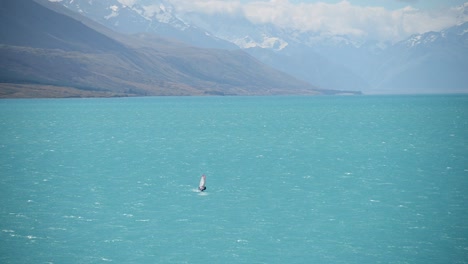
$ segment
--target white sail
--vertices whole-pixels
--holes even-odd
[[[206,180],[206,176],[204,175],[202,175],[200,181],[199,186],[199,190],[203,191],[207,188],[205,186]]]

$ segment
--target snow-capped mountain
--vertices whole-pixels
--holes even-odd
[[[184,19],[210,32],[214,35],[222,39],[226,40],[235,44],[239,47],[244,49],[257,47],[278,50],[285,48],[290,40],[287,33],[271,24],[261,25],[262,26],[256,25],[240,15],[225,16],[214,14],[210,15],[197,13],[184,13]]]
[[[468,92],[468,81],[466,77],[468,70],[468,22],[437,32],[429,32],[422,34],[417,34],[388,48],[379,58],[379,62],[373,72],[372,79],[373,88],[377,91],[386,92],[395,90],[401,93],[416,93],[425,91],[437,93],[444,92]]]
[[[169,1],[161,0],[141,1],[119,0],[61,0],[62,4],[117,31],[129,33],[149,32],[179,40],[200,47],[231,49],[239,48],[243,49],[259,60],[298,78],[325,89],[360,90],[369,93],[392,93],[423,92],[468,91],[468,82],[462,73],[468,69],[466,62],[468,52],[466,34],[467,23],[461,23],[457,26],[445,29],[439,32],[430,32],[414,35],[405,40],[395,43],[358,39],[354,37],[323,32],[282,28],[269,23],[255,24],[241,14],[224,15],[192,12],[178,13]],[[458,8],[458,21],[466,21],[468,2]]]
[[[237,47],[231,43],[211,35],[206,31],[192,24],[186,23],[175,14],[173,6],[167,1],[163,0],[151,1],[147,4],[139,3],[135,1],[115,0],[63,0],[59,2],[70,9],[96,21],[116,31],[131,34],[146,32],[154,33],[166,37],[179,40],[198,47],[212,48],[235,49]]]
[[[463,72],[468,70],[466,53],[468,55],[467,38],[467,22],[438,32],[430,32],[414,35],[405,40],[396,43],[358,40],[345,35],[336,35],[319,32],[291,30],[282,29],[270,24],[256,25],[241,17],[234,16],[225,18],[213,15],[186,14],[186,19],[206,29],[219,37],[230,41],[242,48],[261,61],[296,77],[307,81],[323,88],[355,90],[360,90],[369,93],[394,93],[449,92],[468,91],[468,83]],[[460,8],[460,17],[466,12],[466,4]]]
[[[443,30],[439,32],[429,32],[422,34],[417,34],[410,37],[406,40],[397,44],[402,45],[408,48],[413,48],[430,47],[436,45],[443,45],[452,44],[463,45],[468,46],[468,23],[465,23]]]

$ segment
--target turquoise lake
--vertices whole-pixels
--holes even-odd
[[[320,263],[412,263],[468,263],[468,95],[463,95],[415,96],[225,97],[164,97],[97,99],[36,99],[0,100],[0,263]],[[202,193],[196,191],[201,174],[207,176],[207,191]]]

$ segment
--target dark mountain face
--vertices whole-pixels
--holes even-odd
[[[112,39],[89,28],[80,22],[46,8],[35,2],[30,0],[17,0],[13,1],[3,0],[0,4],[0,38],[3,44],[38,48],[57,49],[72,51],[83,51],[87,52],[106,51],[111,51],[122,52],[124,48],[122,44]]]

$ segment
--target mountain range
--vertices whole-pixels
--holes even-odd
[[[334,35],[281,28],[272,24],[254,24],[241,15],[222,16],[218,14],[181,13],[167,0],[135,1],[111,0],[0,0],[0,97],[127,96],[162,95],[260,95],[283,94],[359,94],[363,92],[368,94],[451,93],[468,93],[468,81],[466,74],[468,67],[468,23],[463,23],[440,31],[417,34],[396,43],[383,43],[375,41],[357,41],[346,35]],[[460,8],[460,16],[468,16],[466,4]]]
[[[244,51],[222,40],[214,39],[213,44],[229,47],[228,49],[200,47],[189,45],[176,39],[150,33],[119,33],[61,5],[44,0],[1,0],[0,8],[0,97],[66,97],[127,96],[170,95],[256,95],[301,94],[307,95],[344,93],[342,91],[321,89],[264,64]]]
[[[162,0],[140,1],[104,0],[99,1],[79,0],[60,0],[61,4],[118,32],[133,33],[149,32],[181,41],[193,46],[206,48],[233,49],[240,48],[262,62],[285,73],[324,89],[353,90],[360,90],[366,93],[441,93],[468,92],[468,80],[465,76],[468,69],[468,23],[463,23],[439,32],[428,32],[411,36],[407,39],[394,43],[382,43],[375,41],[357,41],[345,35],[320,34],[316,32],[292,30],[278,27],[270,23],[254,24],[241,15],[221,15],[214,13],[209,14],[196,12],[179,13],[170,1]],[[467,3],[459,8],[461,17],[467,17]]]

